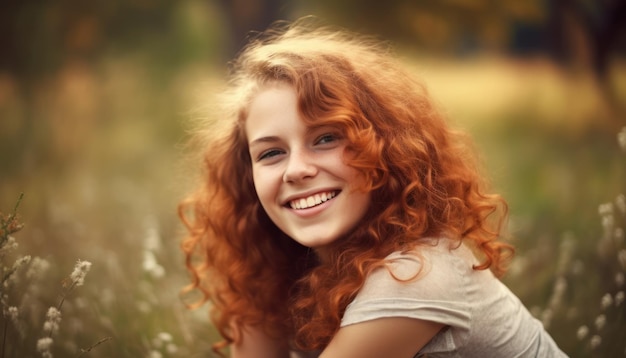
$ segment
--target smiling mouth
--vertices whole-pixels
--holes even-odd
[[[296,199],[289,202],[288,206],[296,210],[300,210],[310,208],[319,205],[332,199],[338,195],[340,191],[329,191],[312,195],[305,198]]]

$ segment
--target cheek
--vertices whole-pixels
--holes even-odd
[[[259,197],[260,197],[263,190],[262,189],[263,186],[261,180],[262,178],[258,172],[258,170],[253,169],[252,172],[252,178],[254,189]]]
[[[253,180],[254,188],[261,204],[265,207],[265,205],[270,199],[273,195],[271,183],[267,175],[263,170],[255,169],[253,167],[252,176]]]
[[[360,171],[356,169],[345,164],[342,164],[341,172],[342,170],[342,175],[349,183],[351,188],[356,189],[360,189],[358,190],[364,189],[368,186],[366,182],[366,176]]]
[[[361,182],[364,175],[358,170],[349,165],[350,162],[353,158],[353,153],[349,151],[344,147],[331,156],[326,159],[326,163],[332,163],[335,172],[341,176],[352,181],[357,182]]]

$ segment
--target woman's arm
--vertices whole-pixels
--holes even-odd
[[[381,357],[398,358],[412,358],[445,326],[440,323],[404,317],[390,317],[377,319],[342,327],[331,341],[327,348],[323,352],[320,358],[377,358]]]
[[[231,353],[231,358],[289,358],[289,349],[286,341],[269,337],[260,327],[254,326],[255,327],[246,326],[241,329],[242,338],[239,342],[232,344],[230,349]]]

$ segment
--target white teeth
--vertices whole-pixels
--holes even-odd
[[[308,197],[292,200],[289,204],[291,208],[296,210],[309,208],[318,205],[331,199],[336,196],[336,192],[325,192],[320,194],[316,194]]]

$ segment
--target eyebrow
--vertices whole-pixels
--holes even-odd
[[[260,144],[263,143],[272,143],[280,141],[279,137],[275,136],[264,136],[266,137],[261,137],[253,140],[249,143],[249,147],[251,147],[254,145]]]

